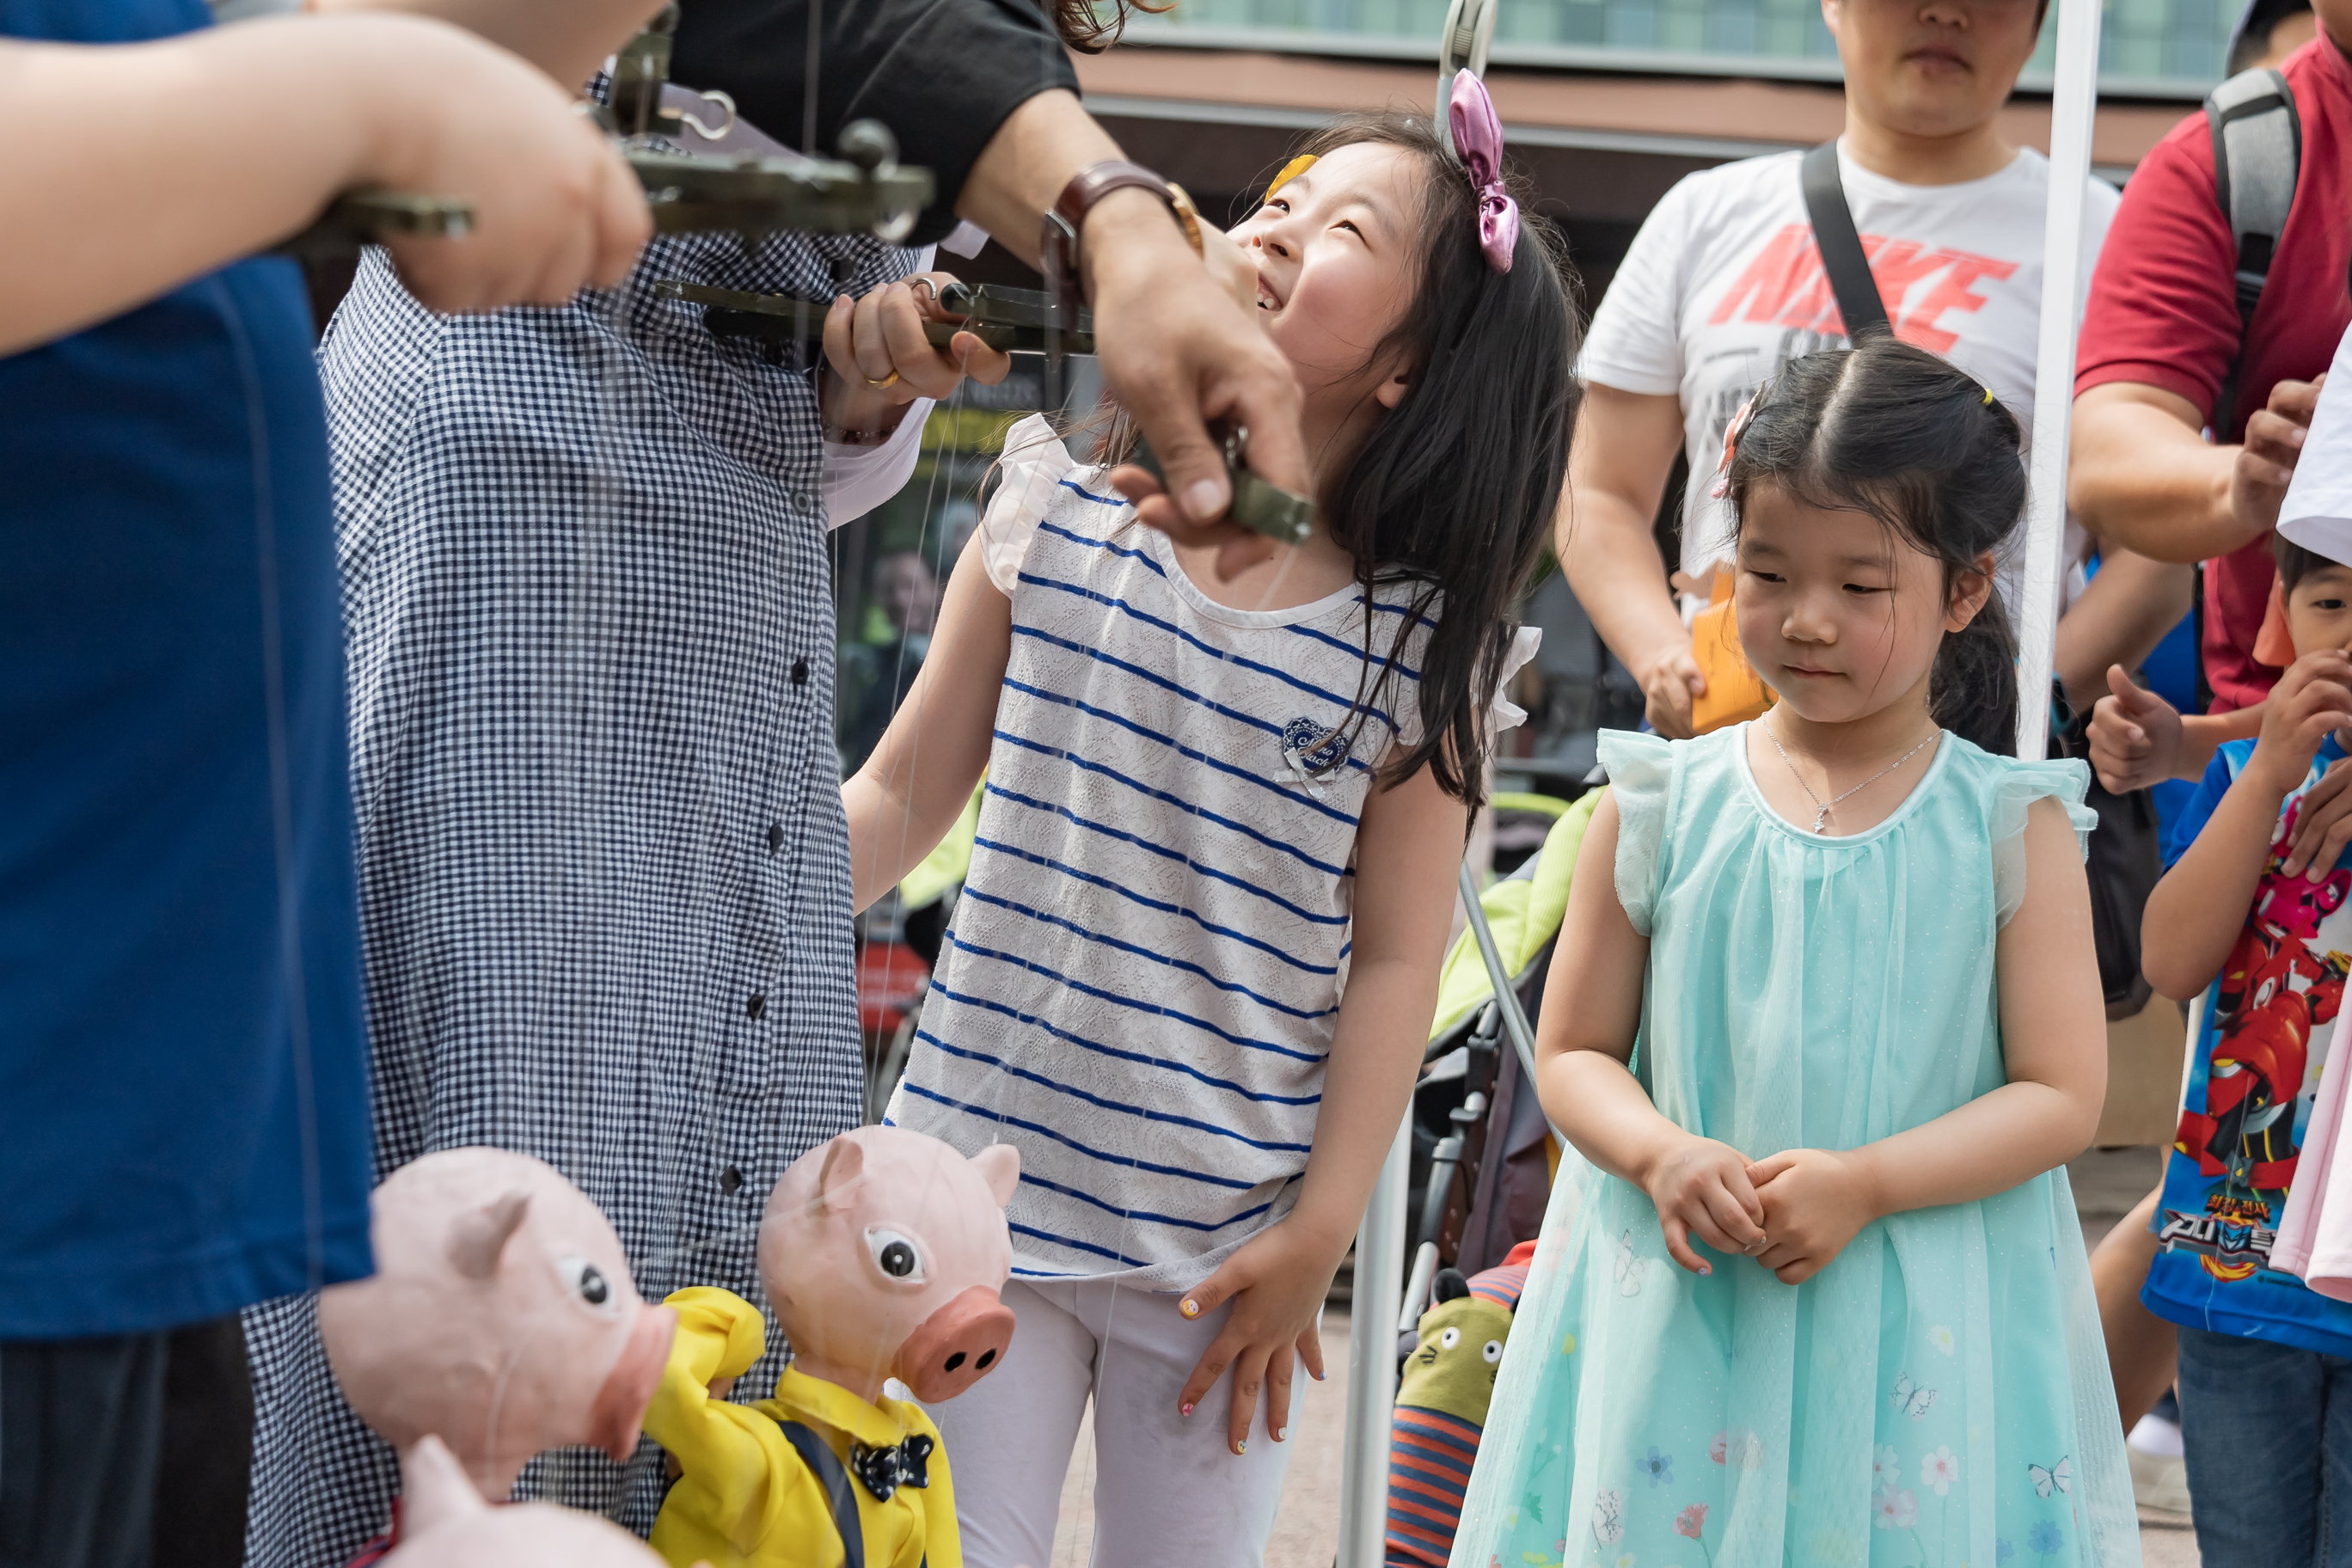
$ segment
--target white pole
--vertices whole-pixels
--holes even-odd
[[[1402,1306],[1411,1120],[1408,1112],[1377,1178],[1356,1243],[1350,1316],[1348,1385],[1337,1568],[1379,1568],[1383,1563],[1391,1412],[1394,1403],[1396,1329]]]
[[[2059,595],[2066,473],[2082,279],[2083,216],[2096,98],[2101,0],[2059,0],[2045,238],[2023,586],[2019,619],[2021,698],[2017,752],[2021,758],[2040,759],[2046,752],[2052,653]]]

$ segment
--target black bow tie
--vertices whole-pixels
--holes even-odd
[[[848,1460],[849,1467],[877,1500],[887,1500],[900,1486],[928,1489],[927,1461],[936,1447],[931,1436],[920,1433],[908,1436],[897,1445],[877,1447],[852,1441]]]

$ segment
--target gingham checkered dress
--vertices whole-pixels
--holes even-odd
[[[613,1220],[649,1300],[690,1283],[758,1295],[751,1230],[773,1180],[795,1156],[859,1121],[862,1084],[852,979],[850,880],[833,731],[835,616],[819,491],[820,429],[810,376],[705,333],[697,309],[653,297],[661,277],[814,296],[866,289],[908,270],[908,253],[869,242],[712,237],[659,241],[624,289],[560,308],[447,320],[423,311],[372,252],[321,352],[332,436],[346,620],[379,1176],[429,1150],[487,1142],[542,1156],[576,1181]],[[305,1299],[250,1314],[258,1426],[247,1561],[263,1568],[338,1568],[385,1523],[397,1467],[333,1390]],[[663,1483],[650,1444],[626,1469],[575,1450],[541,1459],[523,1489],[649,1527]],[[774,1357],[749,1380],[764,1394]]]

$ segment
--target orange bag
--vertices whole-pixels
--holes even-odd
[[[1700,734],[1762,716],[1776,700],[1751,668],[1738,639],[1729,570],[1717,569],[1708,606],[1697,615],[1693,624],[1693,656],[1706,681],[1706,691],[1693,700],[1693,732]]]

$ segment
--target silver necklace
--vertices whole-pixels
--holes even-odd
[[[1835,805],[1898,769],[1920,750],[1936,739],[1940,731],[1933,730],[1918,742],[1885,768],[1825,803],[1812,790],[1769,726],[1759,721],[1758,727],[1762,729],[1803,791],[1818,808],[1811,831],[1817,835],[1826,835],[1828,816]]]

